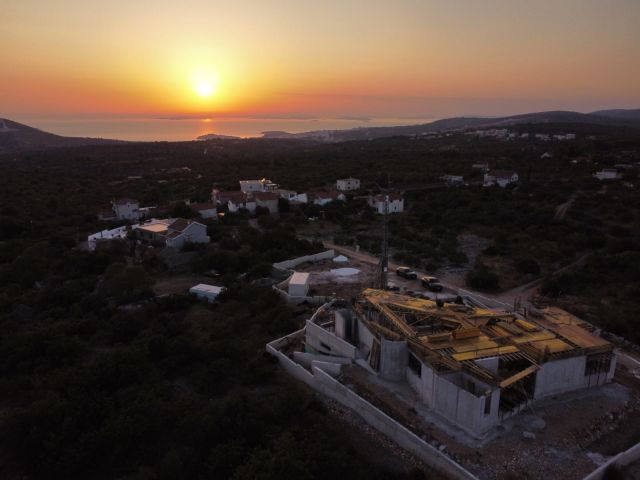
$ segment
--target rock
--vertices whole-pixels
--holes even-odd
[[[446,445],[442,444],[438,447],[438,449],[439,451],[444,452],[446,449],[447,448]]]
[[[527,439],[534,440],[536,439],[536,435],[534,433],[526,431],[523,432],[523,437]]]

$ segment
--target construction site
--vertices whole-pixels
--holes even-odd
[[[357,413],[363,420],[432,467],[452,478],[585,478],[614,453],[627,449],[637,435],[625,421],[640,419],[640,379],[628,373],[626,367],[616,370],[617,356],[613,344],[601,337],[597,328],[559,308],[529,309],[524,314],[506,309],[488,308],[471,295],[458,296],[455,303],[392,291],[388,287],[388,230],[385,225],[382,252],[376,271],[351,286],[362,290],[346,289],[316,310],[302,330],[267,344],[267,351],[276,357],[287,372]]]
[[[329,397],[341,388],[368,404],[433,447],[482,478],[493,478],[501,471],[527,471],[534,464],[551,478],[582,478],[597,466],[598,452],[588,452],[585,433],[604,418],[618,419],[625,415],[637,415],[637,399],[633,390],[612,382],[616,368],[614,346],[593,332],[591,326],[559,309],[544,310],[535,318],[522,319],[516,314],[483,309],[464,304],[441,303],[376,289],[367,289],[351,301],[334,301],[320,307],[307,322],[304,329],[269,344],[268,351],[278,356],[285,369]],[[611,435],[615,421],[606,421],[606,435]],[[394,438],[400,426],[389,435],[402,445],[402,439]],[[350,399],[346,404],[363,415]],[[328,385],[329,375],[336,384]],[[539,478],[538,474],[521,478]],[[537,456],[529,454],[539,448]]]

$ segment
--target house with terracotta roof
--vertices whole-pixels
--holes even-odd
[[[377,214],[385,214],[385,205],[388,201],[388,213],[402,213],[404,210],[404,199],[401,193],[392,192],[388,194],[380,194],[369,197],[369,205],[375,210]]]
[[[270,213],[278,213],[279,210],[278,205],[279,199],[280,197],[278,193],[274,192],[256,192],[253,194],[253,198],[255,201],[256,207],[262,207],[268,209]]]
[[[335,201],[345,201],[346,197],[343,192],[334,191],[329,192],[318,192],[310,193],[309,196],[314,204],[322,206]]]
[[[504,188],[510,184],[517,183],[519,179],[517,172],[509,170],[492,170],[484,174],[484,181],[483,186],[490,186],[497,185]]]
[[[185,243],[210,243],[210,238],[207,234],[207,230],[206,226],[196,221],[188,219],[179,218],[175,219],[152,219],[151,221],[139,224],[135,230],[138,238],[144,241],[164,243],[167,247],[182,248]]]
[[[201,218],[206,219],[213,219],[217,218],[217,210],[216,205],[212,202],[205,202],[201,203],[192,203],[188,206],[192,209],[198,212]]]

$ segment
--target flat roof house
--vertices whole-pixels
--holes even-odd
[[[224,287],[217,286],[206,284],[199,284],[190,288],[189,291],[190,293],[195,295],[199,299],[203,299],[209,302],[215,301],[218,295],[223,291],[224,291]]]
[[[336,189],[340,191],[347,191],[358,190],[360,187],[360,180],[355,178],[349,177],[350,178],[338,179],[336,182]]]
[[[519,178],[518,174],[514,171],[506,170],[492,170],[484,174],[484,179],[483,186],[490,186],[497,185],[502,188],[504,188],[510,184],[518,182]]]
[[[118,220],[139,220],[141,216],[139,210],[139,203],[137,200],[128,198],[120,198],[122,199],[112,200],[112,208]]]
[[[239,180],[240,190],[245,193],[256,192],[267,192],[276,190],[279,186],[268,179],[264,178],[257,180]]]
[[[290,296],[307,296],[309,288],[309,280],[310,274],[305,272],[294,272],[290,279],[289,278],[288,292]]]

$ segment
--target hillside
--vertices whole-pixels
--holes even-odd
[[[120,143],[120,141],[103,139],[74,137],[66,137],[57,135],[6,119],[0,117],[0,153],[60,147],[85,146]]]
[[[305,132],[294,134],[286,132],[264,132],[264,138],[281,138],[316,139],[328,141],[341,141],[364,140],[398,136],[411,136],[443,131],[462,130],[472,128],[502,128],[516,125],[529,124],[587,124],[603,126],[623,126],[635,128],[640,128],[640,110],[603,110],[598,112],[584,113],[565,111],[555,111],[531,113],[494,118],[480,117],[456,117],[443,119],[424,124],[405,126],[358,128],[343,130],[326,130]]]

